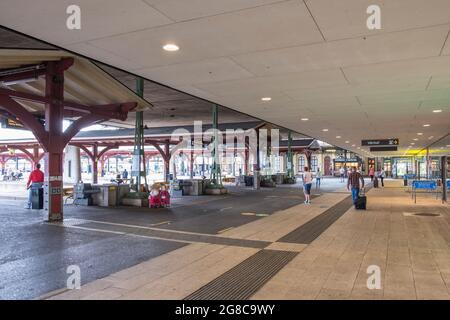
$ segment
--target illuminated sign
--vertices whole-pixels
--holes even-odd
[[[364,146],[397,146],[399,143],[399,139],[397,138],[394,138],[390,139],[378,139],[366,140],[362,140],[361,145]]]

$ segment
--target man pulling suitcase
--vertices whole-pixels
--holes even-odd
[[[348,177],[347,188],[350,192],[350,187],[351,189],[353,202],[355,206],[356,209],[361,208],[361,209],[365,209],[365,203],[361,203],[361,202],[365,202],[366,198],[365,196],[363,197],[359,197],[360,189],[364,188],[364,180],[361,174],[358,172],[356,167],[352,167],[352,172],[351,172]]]

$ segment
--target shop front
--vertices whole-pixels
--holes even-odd
[[[333,166],[335,174],[338,174],[341,168],[348,169],[355,167],[359,168],[364,174],[365,170],[365,166],[361,158],[355,154],[344,150],[344,151],[341,152],[337,152],[336,157],[333,161],[334,165]]]

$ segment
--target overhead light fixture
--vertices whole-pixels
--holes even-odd
[[[323,132],[328,132],[330,130],[328,129],[322,129]]]
[[[352,147],[355,147],[357,145],[353,144]]]
[[[340,139],[342,137],[340,136],[336,136],[337,139]]]
[[[349,142],[350,141],[346,141],[344,142],[348,144]]]
[[[301,118],[301,121],[308,121],[310,119],[308,118]]]
[[[424,124],[423,127],[430,127],[430,124]]]
[[[416,144],[413,142],[409,144],[414,145]]]
[[[420,140],[417,138],[412,139],[415,141],[416,141]]]
[[[430,140],[434,138],[434,136],[430,136],[428,139]]]
[[[164,44],[163,48],[165,51],[174,52],[179,50],[179,46],[176,46],[178,45],[171,43],[169,43],[165,45]]]
[[[263,101],[270,101],[273,99],[270,97],[264,97],[260,99]]]
[[[424,134],[422,133],[417,133],[417,135],[421,136],[422,135]]]
[[[433,113],[440,113],[443,111],[440,109],[435,109],[437,110],[433,110]]]

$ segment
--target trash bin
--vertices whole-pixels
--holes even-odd
[[[404,185],[404,186],[408,186],[408,184],[407,177],[405,176],[403,181]]]
[[[34,209],[43,209],[43,190],[42,183],[33,183],[31,186],[31,208]]]
[[[246,186],[253,186],[254,182],[254,180],[253,176],[246,176],[244,177],[245,185]]]

